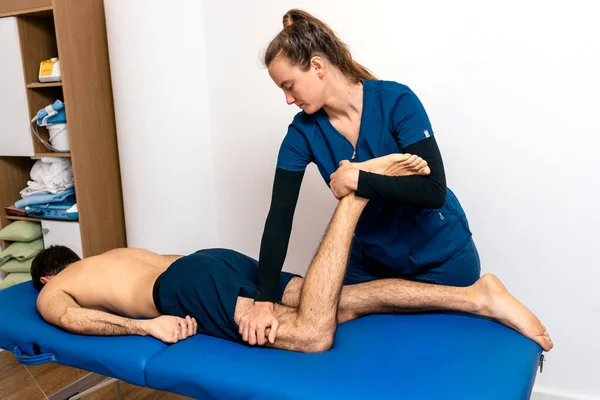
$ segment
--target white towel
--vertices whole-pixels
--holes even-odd
[[[24,198],[32,194],[50,193],[54,194],[70,188],[74,186],[73,175],[71,161],[69,158],[55,157],[43,157],[35,163],[31,170],[30,175],[31,179],[28,183],[28,186],[19,193]]]

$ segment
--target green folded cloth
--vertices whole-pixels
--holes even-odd
[[[34,258],[30,258],[22,261],[15,259],[11,259],[6,263],[0,266],[0,270],[5,272],[12,273],[29,273],[31,269],[31,266]]]
[[[38,252],[44,248],[44,243],[42,238],[29,242],[15,242],[8,246],[5,250],[0,253],[0,259],[9,258],[21,260],[25,260],[34,257]],[[2,263],[0,260],[0,264]]]
[[[0,231],[0,240],[11,241],[16,241],[29,242],[38,239],[42,237],[42,231],[41,224],[37,222],[25,221],[15,221],[6,226],[5,228]]]
[[[2,282],[0,282],[0,290],[5,289],[11,286],[27,281],[31,281],[33,279],[32,278],[30,273],[11,273],[6,276]]]

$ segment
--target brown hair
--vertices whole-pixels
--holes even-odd
[[[283,29],[268,45],[264,58],[264,63],[267,67],[278,55],[284,56],[294,65],[305,71],[310,68],[310,61],[313,56],[318,55],[325,57],[329,62],[338,68],[347,79],[353,83],[357,83],[364,79],[377,79],[366,67],[353,60],[350,52],[346,44],[342,42],[326,24],[310,14],[304,11],[296,9],[291,9],[283,17]]]

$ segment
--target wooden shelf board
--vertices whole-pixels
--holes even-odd
[[[9,220],[16,221],[24,221],[41,222],[41,219],[33,218],[29,217],[25,217],[17,216],[7,215],[7,219]]]
[[[35,222],[50,221],[71,222],[80,222],[77,220],[60,219],[44,218],[42,219],[38,218],[26,217],[7,215],[7,219],[9,220],[18,221],[30,221]]]
[[[63,153],[50,152],[46,153],[35,153],[33,157],[71,157],[71,153]]]
[[[27,84],[27,88],[32,89],[44,88],[49,87],[62,87],[62,82],[51,82],[49,83],[33,83]]]
[[[53,15],[53,6],[43,6],[45,7],[40,7],[28,9],[21,10],[10,12],[0,13],[0,17],[21,16],[42,17],[47,18],[51,18]]]

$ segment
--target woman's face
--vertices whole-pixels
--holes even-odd
[[[269,64],[268,68],[269,74],[276,85],[282,89],[285,95],[287,104],[294,104],[303,110],[308,114],[312,114],[324,106],[324,82],[322,78],[321,59],[315,56],[311,62],[311,67],[306,71],[302,71],[298,67],[291,65],[288,59],[279,55]]]

